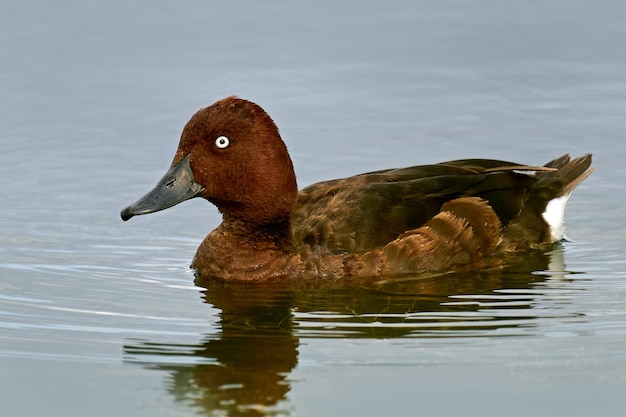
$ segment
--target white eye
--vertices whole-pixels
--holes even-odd
[[[229,146],[230,141],[229,140],[226,136],[219,136],[215,141],[215,146],[218,148],[223,149]]]

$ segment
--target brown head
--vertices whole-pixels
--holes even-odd
[[[179,145],[171,168],[153,190],[121,213],[123,219],[127,220],[133,216],[165,209],[190,198],[200,196],[215,204],[227,220],[234,220],[254,224],[262,224],[285,220],[289,216],[297,198],[297,185],[291,160],[274,122],[262,108],[252,102],[234,97],[228,97],[196,112],[184,127]]]

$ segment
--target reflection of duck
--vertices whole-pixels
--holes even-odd
[[[536,318],[533,308],[541,295],[536,286],[550,278],[549,264],[558,264],[563,251],[558,248],[549,256],[536,251],[525,255],[523,263],[476,273],[455,273],[426,278],[421,275],[413,278],[371,282],[355,286],[342,281],[318,281],[299,286],[259,286],[225,285],[199,279],[197,284],[206,286],[204,296],[207,303],[221,310],[220,333],[207,335],[200,344],[189,346],[149,342],[129,341],[125,347],[126,361],[143,363],[147,368],[164,370],[171,374],[169,392],[179,401],[202,409],[208,415],[274,415],[277,408],[290,410],[288,394],[292,385],[289,375],[298,363],[300,339],[341,338],[449,337],[506,336],[532,331]],[[516,295],[506,303],[506,294],[499,299],[499,307],[479,306],[483,300],[492,301],[495,291],[512,289]],[[562,272],[556,272],[554,280],[559,282]],[[354,352],[354,359],[358,360],[360,352]],[[457,295],[470,297],[457,299]],[[154,363],[148,362],[156,355]]]
[[[290,386],[287,376],[297,364],[298,342],[292,331],[291,304],[290,299],[257,291],[232,291],[221,289],[215,291],[208,289],[205,295],[208,302],[221,309],[221,332],[217,338],[209,336],[203,344],[195,346],[186,346],[150,343],[135,343],[125,346],[125,353],[141,362],[141,355],[160,355],[165,358],[175,355],[198,358],[200,363],[180,365],[157,364],[157,368],[170,371],[173,375],[171,393],[179,400],[207,411],[208,415],[221,415],[218,410],[227,411],[229,416],[248,415],[263,415],[262,409],[274,407],[286,399]]]
[[[475,159],[381,171],[315,184],[298,192],[292,163],[275,124],[259,105],[229,96],[196,113],[186,125],[172,166],[155,189],[121,213],[123,219],[168,208],[190,198],[200,196],[214,203],[223,214],[223,223],[208,235],[197,251],[192,265],[201,275],[228,280],[264,280],[281,277],[337,277],[354,276],[363,277],[449,270],[460,265],[482,266],[493,254],[548,246],[561,237],[564,205],[573,189],[590,174],[591,155],[571,160],[567,155],[549,162],[541,168],[500,161]]]

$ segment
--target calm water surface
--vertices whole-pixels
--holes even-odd
[[[626,409],[626,236],[624,225],[626,101],[626,4],[620,1],[476,2],[468,1],[320,2],[305,7],[287,2],[210,6],[204,2],[114,2],[11,2],[0,5],[0,124],[2,191],[0,225],[0,407],[6,416],[186,416],[203,415],[368,416],[413,414],[623,416]],[[163,212],[121,223],[119,210],[151,188],[170,164],[183,125],[195,110],[231,93],[259,102],[274,117],[292,154],[300,185],[376,169],[468,157],[489,157],[538,164],[564,153],[594,153],[596,172],[574,192],[566,217],[570,240],[546,253],[534,253],[501,270],[352,284],[314,282],[287,288],[225,287],[195,282],[189,263],[200,241],[220,220],[215,208],[197,199]]]

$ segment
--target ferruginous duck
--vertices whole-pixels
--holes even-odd
[[[317,183],[298,191],[292,162],[277,127],[268,114],[257,104],[235,97],[228,97],[196,112],[185,126],[171,167],[153,190],[121,212],[122,219],[163,210],[191,198],[202,197],[215,205],[223,215],[222,223],[206,237],[199,247],[191,265],[201,278],[246,281],[264,281],[289,278],[350,278],[391,276],[481,267],[512,252],[534,249],[546,249],[563,237],[563,214],[567,200],[575,187],[591,174],[591,154],[572,159],[566,154],[539,167],[487,159],[470,159],[379,171]]]

